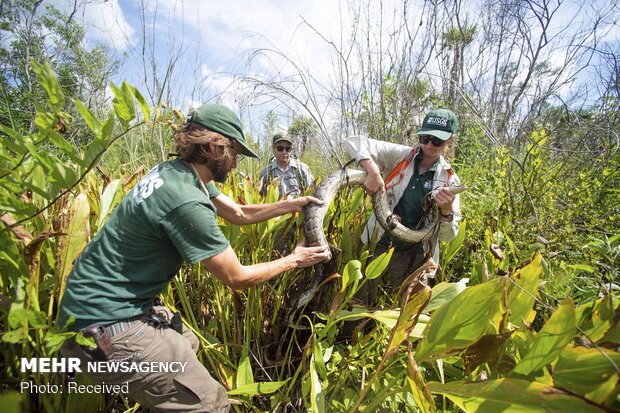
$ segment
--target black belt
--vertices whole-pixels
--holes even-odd
[[[113,337],[127,330],[132,327],[136,324],[140,322],[140,321],[144,315],[140,313],[140,315],[123,320],[117,322],[109,325],[106,325],[105,328],[107,330],[109,337]]]

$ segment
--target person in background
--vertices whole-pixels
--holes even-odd
[[[212,377],[196,356],[199,344],[197,337],[180,320],[179,316],[157,302],[156,297],[169,283],[184,263],[201,263],[207,271],[231,289],[242,289],[267,281],[290,269],[307,267],[326,259],[327,247],[305,247],[302,241],[291,254],[272,261],[249,265],[241,263],[218,226],[217,215],[236,225],[254,224],[278,216],[299,211],[310,202],[321,203],[315,197],[304,197],[259,205],[239,205],[216,188],[213,182],[224,182],[240,156],[258,157],[247,145],[239,118],[227,107],[215,104],[205,104],[194,111],[182,128],[173,135],[178,158],[155,166],[124,198],[102,228],[82,252],[69,276],[60,305],[59,324],[65,326],[70,319],[69,328],[93,339],[97,347],[81,346],[72,338],[60,349],[64,357],[78,357],[84,366],[92,361],[139,363],[185,363],[182,370],[173,372],[145,371],[87,373],[95,380],[109,384],[127,384],[129,397],[140,403],[144,408],[164,412],[228,412],[229,404],[225,388]]]
[[[363,187],[369,194],[386,191],[388,204],[393,213],[401,217],[401,223],[409,228],[414,229],[432,217],[428,210],[430,203],[426,201],[431,197],[439,208],[439,234],[431,243],[423,241],[419,243],[409,244],[393,238],[380,227],[373,214],[364,231],[364,236],[367,243],[376,236],[378,241],[375,252],[376,257],[394,246],[394,252],[386,272],[395,287],[399,287],[405,279],[421,265],[427,255],[432,255],[435,262],[439,262],[439,241],[449,242],[457,235],[461,216],[459,195],[454,195],[446,186],[459,185],[459,178],[444,157],[444,153],[455,140],[458,120],[452,111],[445,109],[436,109],[426,114],[421,127],[416,134],[418,142],[411,147],[372,139],[364,136],[352,136],[345,143],[346,151],[358,161],[360,166],[368,172]],[[364,300],[371,304],[376,297],[377,283],[369,283]],[[422,281],[433,284],[434,273],[428,279]],[[383,181],[389,176],[390,180],[387,184]]]
[[[278,182],[279,192],[279,199],[299,196],[303,194],[308,187],[314,182],[314,178],[308,166],[297,159],[293,153],[293,141],[286,132],[279,132],[274,135],[272,139],[272,151],[274,156],[268,165],[262,168],[259,174],[259,179],[261,183],[261,194],[265,195],[267,186],[276,178]]]

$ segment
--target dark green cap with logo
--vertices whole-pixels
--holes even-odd
[[[444,141],[448,140],[456,131],[458,126],[458,120],[455,114],[451,111],[447,109],[436,109],[427,113],[422,124],[422,127],[417,131],[416,135],[432,135]]]
[[[186,121],[199,124],[212,131],[217,132],[227,137],[235,140],[243,147],[242,154],[249,157],[260,158],[257,154],[250,149],[246,142],[241,123],[237,115],[227,107],[220,104],[204,104],[192,112]]]

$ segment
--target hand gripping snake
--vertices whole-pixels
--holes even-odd
[[[342,169],[331,174],[321,181],[313,195],[324,203],[320,205],[309,203],[304,209],[305,218],[304,225],[306,246],[328,245],[323,226],[325,216],[336,194],[345,187],[362,185],[367,175],[366,170]],[[432,237],[437,223],[438,208],[434,208],[433,219],[420,229],[413,230],[401,224],[398,217],[391,212],[388,206],[385,192],[381,194],[377,192],[372,197],[373,210],[378,223],[393,237],[409,243],[417,243]],[[298,296],[295,309],[299,308],[308,303],[325,277],[326,265],[332,258],[331,252],[329,257],[325,262],[317,264],[315,268],[317,273],[308,287],[298,289]],[[448,186],[452,193],[457,194],[465,191],[466,185],[460,186]]]

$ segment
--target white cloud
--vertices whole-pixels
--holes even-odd
[[[137,42],[135,38],[135,31],[126,19],[121,8],[118,0],[97,0],[86,3],[76,15],[79,22],[85,26],[87,40],[91,43],[102,43],[107,45],[118,52],[122,52],[126,50]]]

